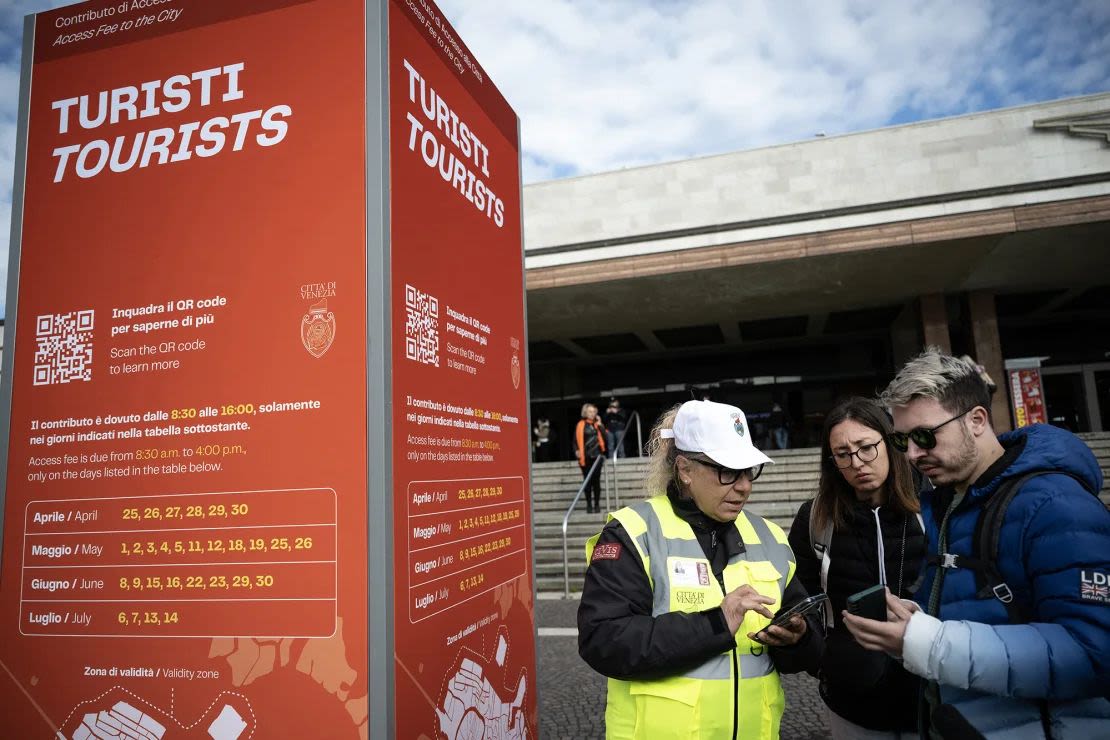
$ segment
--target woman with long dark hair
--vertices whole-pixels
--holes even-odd
[[[827,592],[831,608],[826,646],[819,673],[821,695],[827,707],[833,740],[916,737],[917,679],[884,653],[869,651],[860,646],[846,629],[841,615],[849,596],[872,586],[883,584],[896,596],[909,599],[926,553],[926,543],[920,522],[917,484],[907,459],[888,444],[894,427],[884,409],[874,400],[855,397],[840,402],[827,416],[822,437],[821,473],[816,498],[802,505],[791,527],[789,540],[797,559],[797,574],[809,593]]]

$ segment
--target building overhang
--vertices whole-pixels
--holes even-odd
[[[535,185],[525,189],[526,270],[530,340],[556,342],[578,357],[596,354],[575,338],[630,334],[648,351],[659,348],[668,330],[713,328],[725,344],[746,341],[738,322],[790,317],[805,323],[808,336],[820,335],[828,318],[858,309],[905,304],[922,295],[983,290],[1004,293],[1045,289],[1076,291],[1106,283],[1110,272],[1110,146],[1097,137],[1076,135],[1074,128],[1097,125],[1110,100],[1105,94],[739,153]]]

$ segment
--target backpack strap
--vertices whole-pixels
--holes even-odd
[[[828,593],[828,576],[831,563],[830,553],[833,530],[831,521],[820,532],[816,531],[811,504],[809,520],[809,531],[811,547],[821,564],[820,573],[821,588],[823,593]],[[825,627],[830,630],[834,625],[832,610],[829,602],[825,601],[822,605]]]
[[[1004,482],[986,502],[973,534],[972,551],[978,555],[975,563],[969,565],[974,571],[977,590],[976,599],[996,598],[1005,605],[1010,623],[1021,624],[1030,622],[1031,614],[1026,604],[1020,604],[1015,601],[1012,589],[1005,583],[998,565],[998,556],[1001,531],[1006,512],[1012,500],[1028,480],[1043,473],[1036,471]]]
[[[926,567],[919,568],[917,577],[907,588],[908,593],[912,595],[917,593],[920,589],[924,581],[926,574]],[[927,544],[928,535],[926,531],[923,516],[918,511],[915,515],[920,531],[922,537]],[[925,559],[928,563],[928,558]]]
[[[973,535],[972,552],[977,553],[975,557],[949,553],[943,553],[926,558],[929,564],[947,568],[965,568],[974,571],[978,599],[996,598],[1005,606],[1010,623],[1022,624],[1030,622],[1032,615],[1028,604],[1016,602],[1013,591],[1003,578],[998,566],[1001,529],[1008,506],[1027,481],[1038,476],[1053,474],[1066,475],[1076,480],[1087,491],[1095,495],[1086,482],[1077,476],[1064,471],[1043,470],[1030,472],[1021,476],[1004,481],[985,503]]]

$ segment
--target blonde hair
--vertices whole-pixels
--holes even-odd
[[[585,419],[588,415],[588,410],[591,408],[597,409],[596,405],[588,402],[582,405],[581,412],[581,418]]]
[[[900,370],[881,395],[880,400],[887,408],[904,406],[918,398],[934,399],[950,412],[959,413],[981,405],[991,418],[991,390],[979,367],[968,357],[959,358],[946,354],[937,347],[929,346],[918,356],[910,360]]]
[[[665,492],[670,484],[675,478],[675,462],[677,455],[677,448],[673,438],[665,438],[660,435],[661,430],[672,428],[678,412],[682,405],[681,402],[663,413],[659,418],[651,431],[647,448],[650,461],[645,483],[648,495],[654,495]]]

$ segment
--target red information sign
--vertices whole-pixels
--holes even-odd
[[[523,270],[521,244],[519,151],[516,117],[435,6],[426,0],[389,0],[389,85],[393,420],[396,737],[537,737],[537,722],[526,379],[524,375]]]
[[[1007,362],[1007,372],[1009,376],[1012,404],[1016,428],[1047,422],[1047,416],[1039,362]]]
[[[368,737],[366,336],[364,8],[360,0],[178,0],[127,2],[98,0],[41,14],[35,20],[30,93],[18,263],[18,309],[15,323],[0,593],[0,678],[4,737],[129,738]]]
[[[19,310],[8,322],[12,362],[0,593],[0,666],[6,735],[116,738],[411,737],[536,736],[535,662],[517,118],[432,3],[423,0],[138,0],[126,3],[97,0],[39,15],[34,21],[30,84],[23,85],[26,173],[16,192],[21,236],[12,247]],[[386,65],[387,91],[378,105],[379,64]],[[381,37],[364,38],[379,17],[386,21]]]

